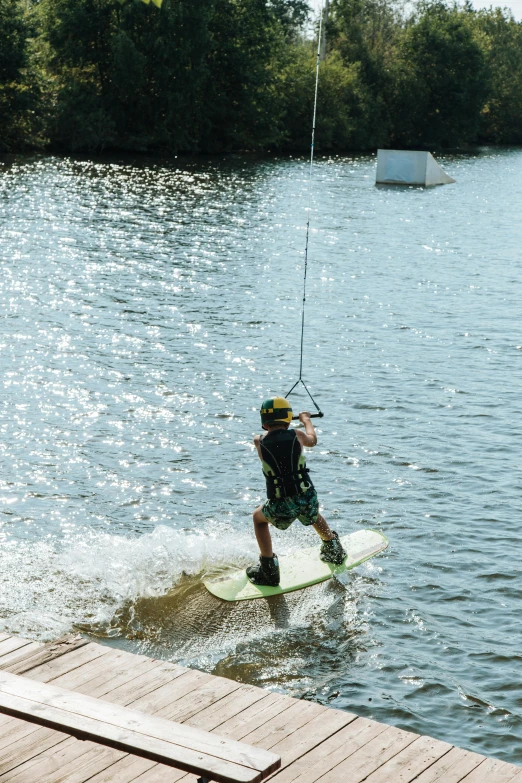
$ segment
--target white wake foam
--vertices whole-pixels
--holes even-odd
[[[242,566],[256,557],[255,542],[250,531],[242,533],[216,530],[213,535],[175,530],[166,526],[158,526],[150,533],[134,538],[86,530],[63,542],[34,542],[8,541],[3,543],[0,559],[0,630],[40,640],[54,639],[81,624],[104,626],[121,606],[138,598],[165,595],[184,574],[195,575],[233,565]]]

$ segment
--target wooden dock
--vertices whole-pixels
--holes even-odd
[[[89,642],[79,636],[45,645],[0,633],[0,669],[179,722],[272,751],[282,757],[282,768],[268,779],[277,783],[437,783],[522,783],[522,768],[455,747],[450,744],[340,711],[176,665]],[[0,714],[0,783],[175,783],[196,783],[196,776],[119,751]]]

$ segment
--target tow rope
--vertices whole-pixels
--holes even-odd
[[[316,62],[316,74],[312,130],[310,160],[308,187],[308,202],[304,264],[301,335],[300,346],[300,360],[299,375],[298,379],[285,396],[287,397],[301,384],[307,393],[318,413],[311,414],[311,418],[322,418],[324,415],[312,396],[302,376],[303,366],[304,333],[305,319],[306,287],[308,257],[309,236],[311,203],[312,179],[316,122],[318,89],[321,46],[323,14],[323,10],[321,6],[319,26]],[[293,419],[298,419],[298,416],[294,416]]]

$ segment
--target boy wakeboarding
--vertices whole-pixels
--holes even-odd
[[[345,560],[346,553],[341,544],[337,533],[331,530],[319,511],[317,494],[309,476],[303,451],[304,447],[313,448],[317,442],[317,437],[308,412],[299,413],[299,419],[304,426],[304,431],[289,429],[292,418],[291,404],[281,396],[263,402],[260,412],[262,428],[266,431],[264,435],[256,435],[254,441],[266,480],[267,501],[255,510],[253,516],[255,534],[260,551],[260,564],[246,568],[248,579],[256,585],[278,586],[280,579],[278,559],[273,551],[269,524],[284,531],[297,519],[305,526],[312,525],[322,540],[320,558],[324,561],[339,565]]]

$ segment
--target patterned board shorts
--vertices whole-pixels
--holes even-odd
[[[312,486],[304,493],[280,499],[275,498],[266,501],[262,507],[262,512],[268,521],[277,528],[281,530],[286,530],[293,522],[297,518],[303,525],[308,526],[315,524],[319,513],[319,509],[318,498],[315,490]]]

